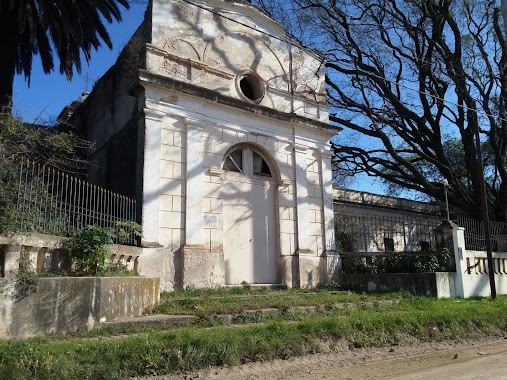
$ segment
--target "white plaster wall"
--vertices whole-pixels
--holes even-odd
[[[487,256],[486,252],[480,251],[472,251],[468,250],[463,252],[463,260],[461,260],[462,278],[462,283],[463,290],[462,297],[466,298],[479,296],[486,297],[491,295],[490,283],[487,265]],[[497,294],[507,294],[507,253],[503,252],[493,252],[493,263],[495,270],[495,285]],[[471,266],[469,274],[467,268],[468,262]]]
[[[154,204],[144,206],[143,223],[157,230],[159,243],[167,250],[175,253],[183,246],[198,245],[211,253],[223,253],[224,231],[222,189],[224,178],[221,167],[226,151],[237,143],[248,143],[267,153],[276,168],[274,175],[278,184],[276,199],[276,226],[269,226],[279,233],[277,249],[281,257],[303,252],[309,264],[327,252],[334,252],[330,162],[328,139],[337,131],[265,116],[262,112],[254,113],[200,98],[198,92],[190,96],[142,79],[148,113],[163,116],[149,122],[152,128],[158,127],[160,131],[160,146],[156,157],[150,157],[149,162],[158,161],[147,169],[151,173],[160,172],[159,189],[151,189],[151,194],[158,194],[159,212],[153,212]],[[282,27],[248,4],[215,0],[196,0],[195,4],[227,16],[249,26],[244,26],[179,0],[154,0],[152,10],[152,38],[147,47],[147,71],[218,92],[222,95],[252,103],[238,90],[238,79],[243,72],[254,72],[261,77],[265,86],[265,96],[259,104],[286,113],[292,113],[311,119],[328,122],[327,106],[324,91],[324,66],[321,58],[288,42]]]
[[[177,249],[181,246],[184,239],[185,195],[185,179],[186,149],[185,145],[186,139],[186,130],[183,122],[180,119],[165,115],[161,123],[160,188],[160,208],[159,243],[173,250]]]
[[[241,110],[181,94],[170,92],[159,87],[151,87],[146,83],[147,104],[153,108],[152,112],[165,115],[160,120],[161,137],[160,142],[160,210],[159,241],[164,247],[175,251],[185,243],[185,228],[188,218],[202,218],[203,229],[202,234],[204,247],[210,252],[221,252],[223,245],[223,202],[221,198],[221,190],[224,174],[220,172],[223,158],[228,149],[239,143],[249,143],[265,151],[271,156],[279,171],[277,202],[277,229],[280,235],[278,246],[280,255],[293,255],[298,247],[298,205],[296,196],[295,137],[299,132],[298,126],[282,121],[276,122],[271,118]],[[322,255],[325,249],[325,223],[326,219],[323,198],[321,152],[329,149],[327,141],[331,135],[331,131],[315,130],[311,141],[308,137],[303,141],[305,153],[304,157],[308,210],[307,226],[299,226],[299,231],[305,231],[309,238],[310,248],[313,256]],[[189,120],[199,120],[202,127],[202,164],[203,168],[202,191],[202,213],[198,214],[186,215],[185,210],[187,191],[185,184],[186,162],[185,130]]]
[[[263,14],[252,5],[214,0],[195,0],[195,6],[179,0],[155,0],[153,4],[152,29],[152,41],[147,50],[147,70],[210,89],[235,98],[244,99],[237,87],[237,75],[246,71],[253,71],[261,77],[266,87],[266,94],[260,104],[287,113],[293,112],[299,115],[327,122],[328,117],[327,106],[325,101],[324,76],[324,63],[322,58],[289,42],[284,29],[280,25]],[[217,12],[227,17],[218,17]]]

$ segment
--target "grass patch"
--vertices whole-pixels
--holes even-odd
[[[402,299],[410,297],[409,293],[395,293],[361,294],[344,291],[330,291],[326,289],[290,289],[274,291],[270,291],[263,289],[252,289],[235,288],[231,289],[221,289],[215,292],[208,290],[194,290],[182,292],[162,293],[160,305],[155,308],[154,312],[166,314],[185,314],[203,316],[214,314],[238,314],[248,310],[258,310],[270,308],[285,309],[297,307],[313,306],[332,307],[339,303],[380,302],[385,300]]]
[[[499,296],[495,302],[488,299],[466,300],[439,300],[431,298],[412,296],[394,304],[348,308],[319,308],[315,310],[281,311],[268,317],[255,313],[243,313],[236,317],[244,322],[265,322],[257,325],[224,326],[224,320],[219,317],[209,318],[209,329],[196,326],[164,330],[146,331],[114,338],[104,335],[100,338],[49,338],[12,342],[0,342],[0,379],[123,379],[134,376],[165,374],[217,365],[229,365],[291,357],[320,351],[320,342],[333,343],[345,338],[351,347],[366,347],[399,344],[409,339],[422,341],[467,338],[506,334],[507,328],[507,296]],[[294,322],[285,323],[289,318]]]
[[[182,291],[166,292],[161,292],[161,300],[167,301],[176,299],[199,298],[218,298],[236,296],[280,295],[289,295],[322,294],[338,293],[347,295],[359,299],[370,296],[375,297],[380,299],[391,298],[395,295],[403,294],[408,296],[411,293],[405,292],[390,292],[361,294],[348,291],[341,291],[339,288],[331,286],[325,286],[314,288],[286,288],[273,290],[265,287],[247,287],[222,287],[198,289],[192,288],[188,288]]]

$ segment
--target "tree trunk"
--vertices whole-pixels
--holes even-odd
[[[12,113],[13,87],[13,83],[15,74],[17,54],[17,35],[15,31],[17,30],[14,17],[9,17],[9,14],[0,16],[0,35],[4,37],[4,46],[0,55],[0,113]]]

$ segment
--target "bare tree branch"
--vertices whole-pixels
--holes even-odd
[[[361,173],[379,178],[392,185],[420,192],[440,200],[444,199],[442,179],[449,181],[449,202],[473,217],[480,217],[480,186],[479,165],[473,132],[478,129],[482,134],[483,156],[491,214],[498,220],[507,221],[507,48],[500,8],[500,0],[477,2],[449,0],[400,1],[396,0],[300,0],[289,2],[282,0],[259,0],[261,8],[269,7],[272,16],[278,19],[291,31],[297,30],[302,43],[324,54],[327,59],[327,92],[331,110],[330,121],[344,127],[344,134],[358,142],[352,146],[340,135],[333,143],[335,158],[340,173],[351,176]]]

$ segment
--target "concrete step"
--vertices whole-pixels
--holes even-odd
[[[269,284],[249,283],[245,283],[243,284],[239,284],[227,285],[223,287],[226,288],[234,288],[255,289],[263,289],[276,290],[280,290],[287,289],[287,286],[283,284]]]
[[[197,316],[189,315],[177,315],[155,314],[151,314],[130,319],[113,321],[107,322],[101,322],[100,325],[102,327],[113,328],[117,328],[119,329],[132,326],[178,326],[195,323],[199,319]]]

